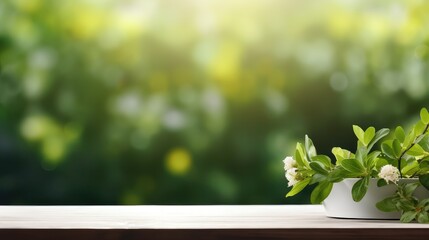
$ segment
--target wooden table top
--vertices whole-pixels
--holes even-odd
[[[322,205],[249,205],[167,206],[0,206],[0,239],[20,239],[43,240],[47,239],[76,240],[117,240],[164,239],[178,240],[201,239],[213,240],[218,239],[314,239],[321,240],[325,239],[334,240],[361,239],[387,239],[392,240],[415,239],[429,236],[429,224],[412,223],[408,224],[401,223],[397,220],[370,220],[336,219],[326,217]]]
[[[198,205],[194,206],[188,205],[183,206],[160,205],[155,206],[150,206],[0,206],[0,229],[16,228],[41,229],[162,229],[272,229],[311,229],[330,228],[334,229],[351,228],[429,228],[429,224],[420,224],[416,223],[404,224],[396,220],[368,220],[336,219],[326,217],[322,205],[208,205],[204,206]]]

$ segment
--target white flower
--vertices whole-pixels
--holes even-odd
[[[285,175],[287,180],[288,180],[288,185],[289,187],[294,186],[297,182],[298,184],[297,175],[297,168],[292,168],[287,170]]]
[[[400,174],[398,168],[395,167],[389,164],[382,167],[378,175],[379,177],[384,179],[387,183],[391,182],[396,183],[399,179]]]
[[[295,167],[296,167],[297,163],[296,162],[293,158],[294,157],[288,156],[283,160],[284,164],[284,168],[286,171]]]

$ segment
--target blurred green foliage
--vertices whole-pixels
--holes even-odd
[[[308,195],[284,199],[287,188],[282,159],[293,152],[295,142],[308,132],[321,152],[328,154],[333,145],[353,149],[355,142],[350,125],[386,127],[407,123],[416,117],[420,108],[428,105],[429,1],[357,1],[275,0],[265,1],[81,0],[65,1],[43,0],[8,0],[0,2],[0,204],[242,204],[305,203]]]

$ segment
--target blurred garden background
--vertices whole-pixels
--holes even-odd
[[[410,123],[418,116],[420,108],[429,106],[429,2],[421,0],[400,1],[368,0],[286,0],[247,1],[185,0],[5,0],[0,2],[0,204],[271,204],[308,203],[308,192],[286,199],[287,186],[282,161],[307,134],[312,138],[319,152],[329,155],[332,147],[337,146],[355,150],[355,140],[351,125],[387,127]]]

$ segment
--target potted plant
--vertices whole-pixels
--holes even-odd
[[[375,127],[369,127],[365,130],[354,124],[353,130],[357,138],[357,147],[354,153],[336,146],[332,150],[335,162],[329,156],[317,154],[316,149],[311,139],[306,135],[304,144],[297,143],[294,156],[288,156],[283,160],[289,187],[293,187],[285,197],[294,196],[309,185],[315,185],[310,197],[311,203],[316,204],[323,203],[328,216],[350,218],[368,218],[383,219],[400,218],[401,222],[410,222],[414,220],[423,223],[429,223],[429,114],[426,108],[421,108],[419,120],[407,134],[400,125],[392,131],[386,128],[376,131]],[[381,142],[379,149],[375,149],[375,144]]]

